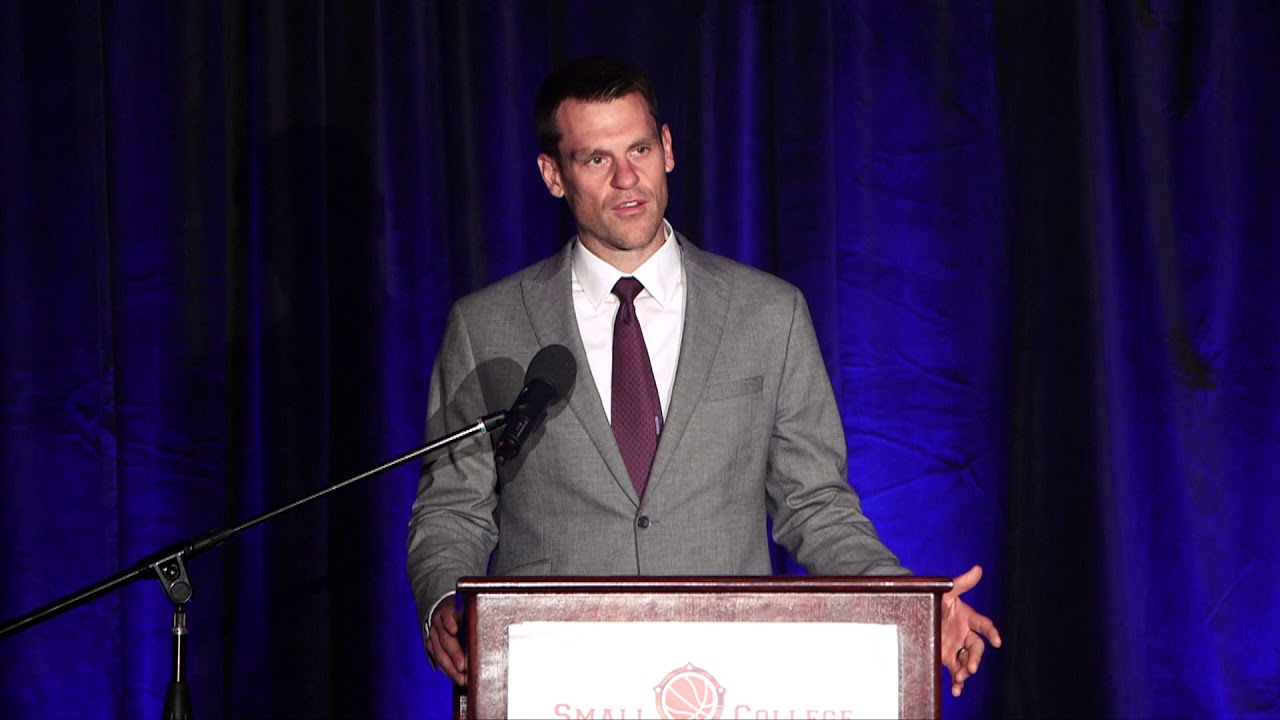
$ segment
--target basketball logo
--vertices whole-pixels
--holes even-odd
[[[718,720],[723,713],[725,691],[709,672],[688,664],[669,673],[655,689],[655,697],[658,713],[665,720]]]

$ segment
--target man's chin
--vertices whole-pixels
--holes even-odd
[[[590,243],[597,243],[613,250],[627,252],[640,250],[660,244],[665,238],[665,234],[662,230],[662,221],[659,217],[656,222],[650,219],[645,223],[613,223],[602,229],[607,232],[595,232],[579,227],[580,235],[585,237],[589,235],[591,239]]]
[[[656,249],[660,245],[651,237],[643,239],[629,239],[623,240],[614,245],[615,249],[632,252]]]
[[[642,227],[635,226],[618,228],[611,238],[618,243],[614,246],[620,249],[637,250],[653,245],[660,244],[664,237],[661,231],[662,226],[660,218],[656,223],[651,221]]]

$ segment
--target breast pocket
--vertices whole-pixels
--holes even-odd
[[[763,375],[714,384],[707,387],[704,396],[704,402],[710,403],[753,394],[759,394],[763,387]]]

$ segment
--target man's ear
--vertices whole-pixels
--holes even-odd
[[[565,196],[565,191],[561,181],[559,168],[556,160],[544,153],[538,155],[537,162],[542,178],[551,195],[557,198],[561,198]]]
[[[661,130],[661,137],[663,145],[665,169],[668,173],[674,170],[675,166],[675,158],[671,135],[668,124],[663,123]]]

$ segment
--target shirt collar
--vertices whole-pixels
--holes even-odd
[[[662,308],[674,299],[673,294],[679,286],[682,268],[680,251],[672,226],[664,218],[663,222],[665,241],[658,250],[630,275],[639,281]],[[584,248],[579,240],[572,250],[572,270],[586,297],[595,310],[599,310],[618,280],[625,274]]]

